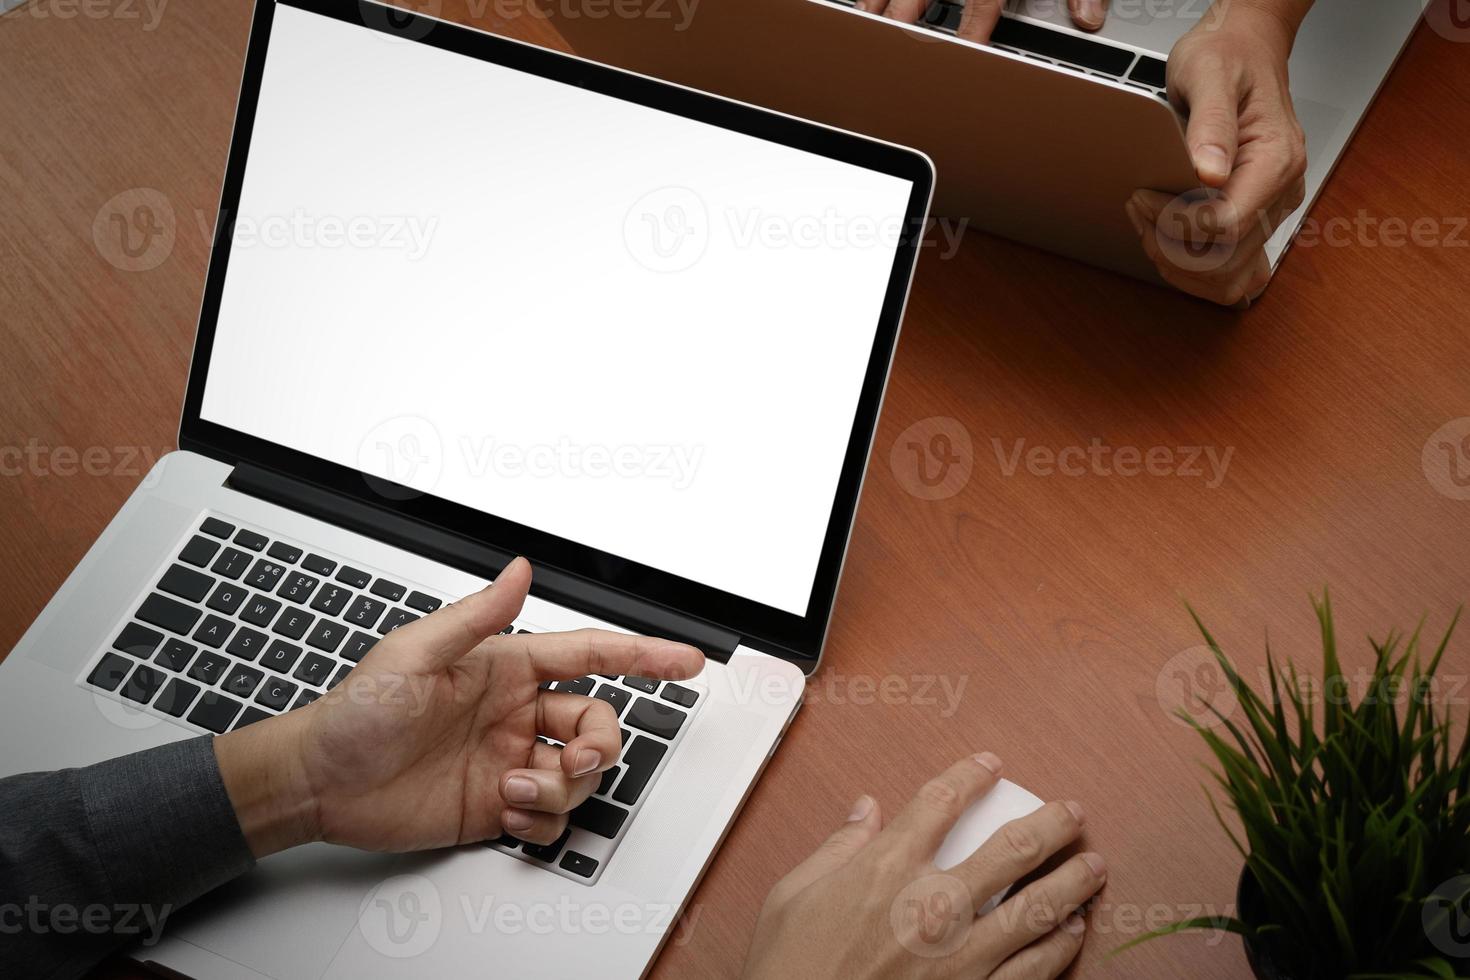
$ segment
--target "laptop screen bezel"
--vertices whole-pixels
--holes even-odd
[[[180,428],[179,446],[235,465],[248,464],[301,480],[545,565],[730,630],[751,646],[788,659],[813,661],[821,652],[913,269],[921,243],[933,181],[932,164],[919,153],[446,22],[364,0],[257,0]],[[796,615],[447,500],[390,485],[356,470],[202,419],[201,410],[274,14],[277,6],[287,6],[385,33],[394,32],[420,43],[828,157],[911,181],[912,188],[852,425],[806,611]]]

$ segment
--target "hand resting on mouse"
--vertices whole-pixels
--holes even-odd
[[[913,800],[888,822],[872,797],[858,798],[846,822],[772,889],[760,913],[744,973],[746,980],[903,977],[979,977],[1012,980],[1057,977],[1079,953],[1086,929],[1080,909],[1107,881],[1103,857],[1087,852],[1070,858],[987,910],[987,904],[1079,837],[1083,820],[1081,807],[1071,802],[1051,802],[1033,809],[1030,794],[998,779],[1001,761],[989,752],[963,759],[921,787]],[[984,798],[1000,784],[1002,808],[1027,814],[1000,824],[998,810],[984,806]],[[965,845],[995,830],[961,859]]]

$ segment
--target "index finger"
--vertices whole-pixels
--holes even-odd
[[[673,641],[593,629],[556,633],[517,634],[515,638],[523,642],[537,680],[564,680],[596,674],[641,676],[670,680],[680,680],[693,677],[703,669],[704,655],[695,647]]]
[[[960,761],[921,787],[917,794],[880,835],[880,842],[897,849],[915,860],[926,861],[932,860],[950,830],[964,811],[994,787],[1002,762],[992,753],[984,752]]]
[[[1004,0],[969,0],[962,9],[961,21],[956,33],[961,38],[979,43],[988,42],[1000,18]]]
[[[1068,0],[1068,5],[1072,20],[1077,27],[1089,31],[1097,31],[1104,26],[1106,15],[1106,0]]]

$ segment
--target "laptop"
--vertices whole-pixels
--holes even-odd
[[[255,12],[179,436],[0,666],[0,773],[78,766],[204,733],[228,731],[306,705],[339,683],[382,635],[484,585],[517,554],[536,565],[534,591],[514,629],[535,632],[597,627],[670,637],[699,646],[709,659],[700,677],[674,686],[636,677],[578,677],[558,689],[605,696],[619,711],[626,742],[619,763],[558,843],[534,848],[509,839],[422,854],[382,856],[320,843],[281,854],[170,918],[162,939],[131,954],[179,974],[211,978],[510,975],[638,977],[648,968],[799,706],[806,676],[817,669],[930,198],[933,168],[919,153],[434,20],[355,0],[259,0]]]
[[[916,27],[852,9],[850,0],[621,0],[618,16],[593,16],[598,1],[546,3],[539,4],[577,54],[920,148],[935,160],[938,175],[935,215],[1147,281],[1161,281],[1124,212],[1124,204],[1139,187],[1177,194],[1199,190],[1180,119],[1165,97],[1165,71],[1169,50],[1210,8],[1209,0],[1113,0],[1106,24],[1096,35],[1073,28],[1066,3],[1055,0],[1010,0],[988,47],[955,37],[964,1],[934,0]],[[1424,0],[1319,0],[1302,26],[1290,64],[1293,97],[1309,148],[1305,201],[1265,246],[1273,274],[1423,13]]]

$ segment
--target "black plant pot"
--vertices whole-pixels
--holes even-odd
[[[1285,970],[1272,944],[1245,936],[1243,940],[1244,950],[1249,964],[1257,980],[1292,980],[1290,973]],[[1252,924],[1260,921],[1263,910],[1263,896],[1259,885],[1248,866],[1242,870],[1237,892],[1237,916],[1243,923]]]

